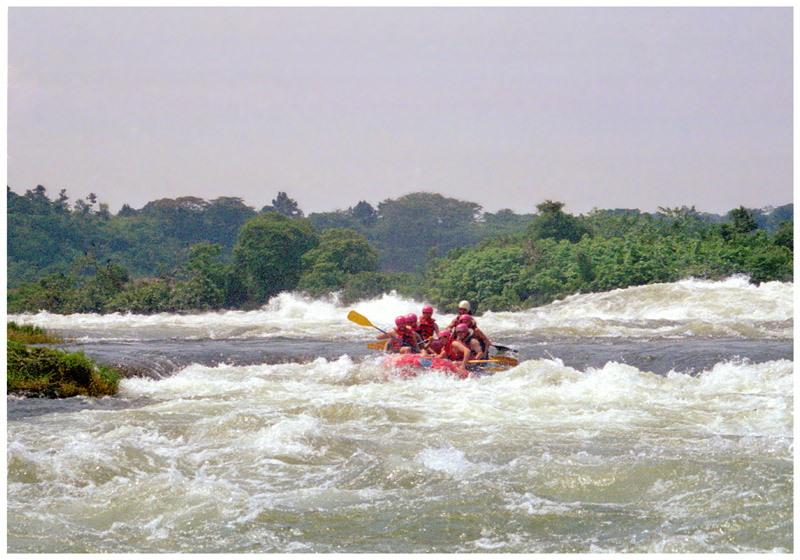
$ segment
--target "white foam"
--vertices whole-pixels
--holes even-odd
[[[436,471],[442,472],[452,476],[456,476],[460,477],[473,475],[484,470],[468,460],[463,452],[453,447],[445,447],[443,448],[427,448],[416,455],[415,460],[427,468]]]
[[[685,336],[694,334],[710,336],[737,336],[741,335],[791,337],[793,316],[793,283],[770,282],[755,286],[742,277],[734,277],[721,281],[707,281],[692,279],[666,284],[655,284],[599,293],[574,295],[542,307],[518,312],[488,312],[479,318],[480,326],[493,337],[513,336],[518,337],[539,332],[586,336]],[[9,320],[46,328],[86,340],[140,340],[166,338],[180,339],[278,337],[345,340],[374,335],[375,329],[358,325],[345,319],[349,310],[354,309],[382,330],[391,327],[397,314],[420,313],[424,303],[401,297],[394,292],[348,306],[341,305],[336,297],[315,299],[292,293],[281,293],[259,310],[185,314],[85,314],[59,315],[47,312],[8,316]],[[440,326],[447,325],[455,315],[446,315],[434,310]]]

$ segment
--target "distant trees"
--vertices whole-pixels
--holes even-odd
[[[272,205],[263,207],[261,212],[276,212],[291,217],[303,217],[303,213],[300,209],[297,202],[289,197],[286,192],[280,191],[275,199],[272,200]]]
[[[379,203],[377,211],[379,218],[373,234],[373,241],[381,253],[384,268],[393,271],[421,270],[425,265],[430,250],[441,254],[456,247],[474,245],[478,240],[477,230],[481,206],[475,203],[461,201],[432,193],[421,192],[407,195],[394,200],[390,199]]]
[[[532,237],[539,239],[551,238],[557,241],[566,240],[572,243],[578,243],[582,236],[589,233],[588,227],[572,215],[563,212],[564,203],[548,200],[537,205],[539,213],[529,225],[529,232]]]
[[[742,206],[739,207],[739,208],[729,211],[728,216],[732,223],[733,232],[737,234],[747,234],[759,228],[751,212]]]
[[[170,268],[185,258],[188,248],[198,243],[219,244],[222,260],[229,260],[239,228],[257,212],[237,197],[220,197],[209,202],[196,197],[154,200],[138,211],[125,204],[115,217],[109,213],[107,204],[101,202],[96,213],[87,201],[78,200],[70,211],[67,194],[62,190],[58,198],[52,202],[47,196],[45,188],[41,185],[21,196],[8,189],[7,197],[8,219],[8,284],[12,288],[53,272],[67,272],[75,259],[91,251],[99,261],[110,260],[129,270],[133,277],[157,275],[160,268]]]
[[[320,236],[319,245],[302,256],[305,272],[298,285],[298,289],[316,297],[341,290],[343,301],[354,301],[361,298],[377,296],[391,288],[387,276],[377,273],[379,254],[368,242],[365,237],[351,230],[334,228],[326,231]]]
[[[275,212],[268,212],[250,219],[240,230],[237,243],[233,250],[232,273],[241,289],[234,300],[249,307],[262,305],[268,301],[270,297],[282,291],[294,289],[302,274],[302,255],[318,244],[318,237],[310,223],[304,219],[292,219],[283,214]]]
[[[790,243],[792,227],[789,221],[773,236],[754,227],[750,211],[740,208],[729,213],[730,223],[714,224],[691,208],[661,208],[656,215],[629,212],[595,211],[585,218],[564,215],[562,203],[547,201],[539,206],[540,213],[531,223],[526,236],[498,238],[485,241],[477,247],[452,250],[443,257],[431,260],[425,275],[425,292],[437,307],[453,313],[456,300],[467,298],[482,311],[524,308],[539,305],[579,292],[594,292],[658,282],[669,282],[692,276],[701,278],[718,279],[734,274],[747,274],[754,283],[772,280],[788,281],[793,278],[793,251]]]
[[[343,303],[395,289],[408,296],[423,298],[450,312],[458,300],[468,298],[478,310],[525,308],[581,291],[598,291],[688,277],[719,278],[732,274],[746,274],[755,282],[793,279],[793,205],[764,210],[732,209],[725,217],[698,213],[694,207],[660,208],[655,215],[629,209],[595,210],[582,217],[566,213],[562,202],[547,200],[537,206],[536,214],[518,214],[507,208],[494,213],[483,212],[480,205],[429,193],[414,193],[373,206],[364,200],[347,209],[304,216],[296,203],[283,191],[260,214],[236,197],[220,197],[210,201],[191,196],[151,201],[138,211],[125,204],[115,216],[93,195],[72,204],[64,189],[51,201],[42,184],[19,195],[7,188],[8,309],[12,311],[47,309],[59,313],[129,311],[141,313],[257,307],[282,290],[299,290],[317,297],[337,291]]]

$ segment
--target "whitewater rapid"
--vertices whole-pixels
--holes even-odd
[[[389,326],[397,314],[418,311],[424,303],[390,295],[350,306],[283,293],[258,311],[151,316],[26,314],[8,317],[74,338],[66,345],[99,357],[126,359],[160,371],[123,379],[117,397],[55,400],[7,398],[7,552],[173,553],[177,552],[456,553],[673,552],[694,553],[793,552],[793,284],[785,283],[750,284],[743,278],[717,282],[693,280],[594,294],[578,294],[533,310],[482,314],[477,321],[493,339],[514,347],[521,363],[508,371],[462,380],[431,371],[408,380],[382,367],[379,354],[365,347],[377,332],[346,320],[353,308],[379,326]],[[453,317],[435,310],[441,325]]]
[[[732,277],[724,281],[685,280],[677,283],[648,285],[593,294],[577,294],[545,306],[519,312],[487,312],[479,317],[481,328],[496,338],[519,335],[554,334],[607,337],[667,336],[740,336],[750,338],[791,338],[793,333],[793,283],[771,282],[755,286],[743,277]],[[397,315],[412,312],[419,314],[424,303],[403,298],[394,293],[343,307],[335,296],[319,300],[292,293],[281,293],[259,310],[184,314],[83,314],[61,315],[45,312],[10,315],[9,320],[56,330],[68,335],[96,339],[156,339],[172,337],[184,339],[301,338],[313,338],[321,340],[347,340],[365,336],[365,328],[346,320],[347,309],[354,309],[381,328],[391,328]],[[435,310],[440,326],[446,325],[456,316]]]

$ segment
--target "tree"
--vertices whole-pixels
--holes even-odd
[[[188,262],[183,269],[184,281],[176,287],[175,304],[180,309],[218,309],[223,305],[225,296],[226,275],[225,266],[217,261],[221,252],[221,245],[202,243],[189,248]]]
[[[329,264],[347,274],[355,274],[363,271],[372,272],[377,270],[379,256],[376,250],[370,245],[365,237],[351,230],[334,228],[326,231],[320,236],[318,246],[305,254],[302,259],[305,268],[312,269],[316,266]]]
[[[377,211],[367,202],[362,200],[358,202],[356,206],[352,207],[350,210],[351,215],[357,220],[367,225],[373,225],[377,217]]]
[[[26,190],[25,197],[33,202],[37,202],[43,204],[49,204],[49,199],[46,194],[46,188],[42,185],[38,185],[33,189]]]
[[[484,213],[482,227],[486,236],[515,235],[525,232],[526,227],[535,217],[530,214],[525,214],[521,215],[517,214],[510,209],[502,209],[495,213]]]
[[[429,299],[439,308],[454,313],[457,309],[458,300],[467,299],[473,304],[473,311],[497,310],[513,308],[521,302],[518,290],[521,275],[526,265],[526,257],[521,246],[481,246],[477,248],[449,252],[445,258],[437,260],[429,270],[430,282]]]
[[[374,230],[374,243],[383,256],[383,264],[391,271],[414,271],[422,268],[426,262],[426,256],[431,248],[435,247],[441,254],[456,247],[475,245],[479,240],[477,219],[482,207],[475,203],[461,201],[433,193],[419,192],[409,194],[394,200],[385,200],[378,205],[379,221]]]
[[[351,230],[334,228],[326,231],[320,236],[319,245],[303,255],[302,262],[305,272],[299,283],[298,288],[314,296],[318,296],[344,288],[348,283],[354,281],[353,277],[362,273],[373,273],[377,270],[379,256],[376,250],[370,245],[365,237]],[[366,282],[363,277],[358,282]]]
[[[309,215],[309,219],[317,230],[321,232],[329,229],[336,228],[358,230],[363,229],[358,221],[354,219],[351,213],[345,210],[337,210],[332,212],[312,213]]]
[[[262,212],[276,212],[291,217],[303,217],[303,213],[300,209],[297,202],[288,196],[286,192],[280,191],[277,196],[277,198],[272,200],[272,206],[265,206],[262,210]]]
[[[780,228],[773,237],[773,243],[776,245],[781,246],[793,251],[793,221],[781,222]]]
[[[683,206],[674,208],[662,207],[658,207],[657,217],[663,224],[670,228],[673,232],[686,235],[697,235],[708,228],[709,219],[703,216],[696,210],[694,206],[690,207]]]
[[[728,217],[733,223],[733,231],[737,234],[747,234],[759,228],[752,213],[743,206],[728,212]]]
[[[118,217],[126,217],[135,216],[138,212],[126,203],[122,206],[120,210],[117,214]]]
[[[67,214],[69,211],[69,204],[68,202],[69,198],[67,194],[66,189],[62,189],[59,194],[58,200],[54,203],[54,207],[56,211],[62,214]]]
[[[249,219],[239,231],[237,243],[233,251],[233,273],[236,277],[235,284],[240,285],[242,290],[241,296],[245,298],[244,303],[251,306],[263,305],[272,296],[295,287],[302,273],[302,255],[317,245],[318,237],[309,222],[305,219],[291,218],[277,212],[268,212]]]
[[[245,204],[240,197],[218,197],[210,202],[206,207],[203,217],[203,228],[206,238],[211,242],[220,244],[230,250],[235,243],[237,233],[245,222],[256,215],[255,209]]]
[[[89,214],[92,206],[82,199],[80,199],[75,202],[74,206],[74,210],[81,214]]]
[[[190,196],[185,196],[174,199],[165,198],[149,202],[140,210],[142,216],[156,220],[165,233],[189,244],[194,244],[205,241],[204,215],[209,203],[201,198]]]
[[[566,240],[572,243],[578,243],[582,236],[589,233],[588,228],[571,215],[563,212],[564,203],[547,200],[537,206],[539,213],[530,224],[528,230],[530,235],[535,239],[551,238],[557,241]]]

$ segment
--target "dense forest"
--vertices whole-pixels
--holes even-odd
[[[480,205],[423,191],[383,201],[375,207],[363,200],[349,209],[306,215],[285,192],[279,192],[272,204],[256,210],[237,197],[222,197],[209,201],[195,197],[155,200],[136,210],[125,204],[115,216],[94,194],[71,204],[65,189],[52,199],[41,185],[20,195],[7,188],[8,307],[10,312],[49,310],[57,313],[126,311],[140,313],[257,308],[281,291],[296,290],[317,297],[336,292],[344,303],[394,290],[429,302],[450,313],[459,299],[470,299],[479,311],[527,308],[575,293],[598,291],[690,277],[717,278],[744,273],[754,282],[793,279],[793,204],[760,210],[738,207],[723,216],[699,213],[693,208],[661,208],[655,215],[630,209],[596,210],[580,217],[565,213],[562,202],[543,201],[528,215],[505,209],[495,213],[483,212]]]

